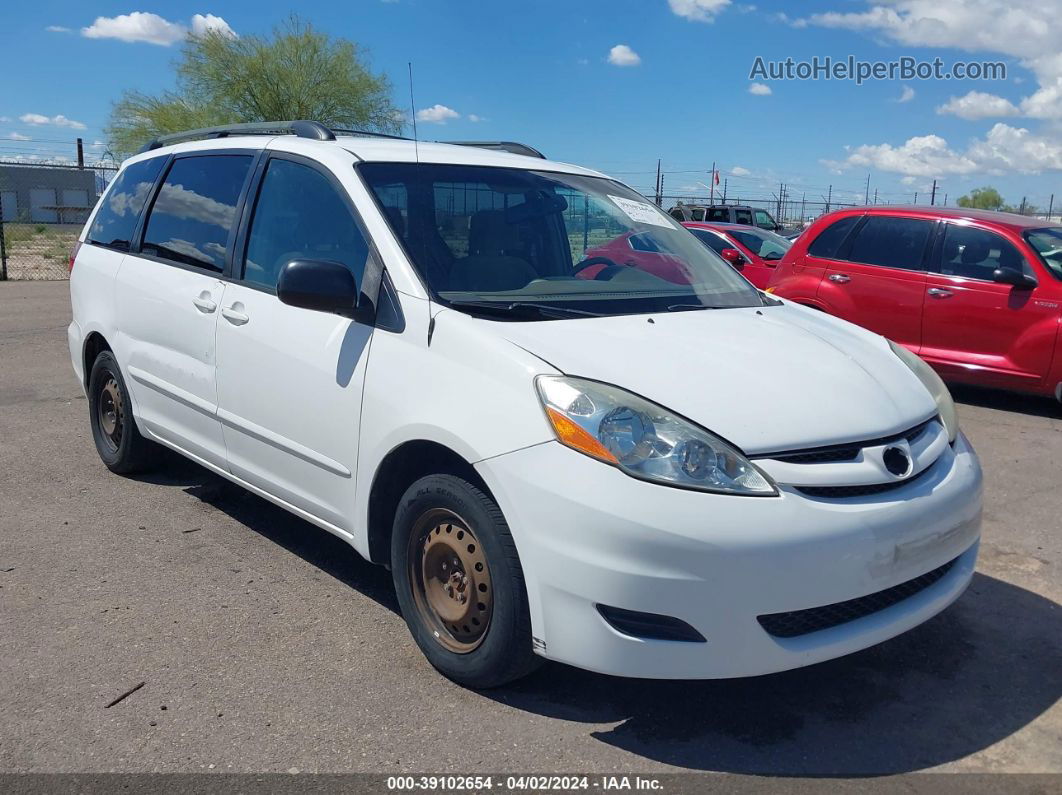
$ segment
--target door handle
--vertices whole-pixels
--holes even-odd
[[[830,281],[837,283],[841,283],[841,284],[850,282],[850,277],[844,274],[832,274],[828,277]]]
[[[210,294],[204,290],[200,295],[192,299],[192,303],[201,311],[205,313],[211,313],[215,311],[218,305],[210,298]]]
[[[249,320],[249,316],[236,307],[242,308],[242,304],[236,303],[229,307],[225,307],[221,310],[221,314],[231,323],[238,326],[246,324]]]
[[[927,292],[929,295],[938,298],[947,298],[952,296],[953,294],[951,291],[946,289],[933,287],[928,289]]]

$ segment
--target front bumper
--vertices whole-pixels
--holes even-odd
[[[982,477],[978,459],[961,434],[921,478],[891,492],[864,498],[814,499],[783,487],[779,497],[738,497],[681,490],[639,481],[552,441],[480,462],[477,467],[497,499],[512,529],[527,581],[536,649],[548,658],[604,673],[648,678],[720,678],[763,674],[807,665],[857,651],[904,632],[941,611],[963,592],[974,571],[981,525]],[[954,559],[957,563],[936,583],[897,604],[845,624],[788,639],[768,635],[756,616],[824,606],[882,591],[922,575]],[[707,643],[641,639],[622,634],[604,621],[596,604],[680,618],[700,632]]]

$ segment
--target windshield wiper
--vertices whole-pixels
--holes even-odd
[[[667,306],[667,312],[707,310],[718,309],[721,307],[698,304],[688,304],[680,303]]]
[[[510,314],[517,311],[530,311],[540,316],[559,318],[568,317],[601,317],[599,313],[571,308],[531,302],[499,302],[460,300],[446,302],[449,307],[483,310],[500,314]]]

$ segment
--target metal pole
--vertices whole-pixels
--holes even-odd
[[[0,281],[7,281],[7,258],[5,232],[3,218],[2,197],[0,197]]]
[[[1052,212],[1053,212],[1053,208],[1054,194],[1051,194],[1048,211],[1047,218],[1048,222],[1051,218]]]
[[[658,163],[656,181],[656,203],[658,207],[662,207],[662,185],[661,160],[658,158]]]
[[[724,178],[723,185],[722,202],[725,206],[727,198],[728,178]]]
[[[78,169],[84,170],[84,160],[83,139],[79,137],[76,140],[77,159]]]
[[[713,160],[712,168],[709,185],[710,185],[710,203],[714,205],[714,193],[716,173],[716,164]]]
[[[937,181],[938,180],[934,179],[932,185],[931,200],[930,205],[935,207],[935,199],[937,187]]]
[[[917,190],[914,194],[913,204],[917,204],[918,191],[917,193]]]
[[[1019,214],[1023,215],[1025,214],[1026,202],[1026,198],[1024,195],[1020,206]]]
[[[864,204],[865,205],[869,204],[869,187],[870,183],[871,175],[872,174],[868,173],[866,184]]]
[[[826,200],[826,213],[830,212],[831,201],[832,197],[832,184],[828,187],[828,192]]]

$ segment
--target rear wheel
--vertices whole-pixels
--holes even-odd
[[[532,671],[540,660],[533,654],[528,604],[521,566],[507,525],[496,503],[478,487],[453,475],[432,475],[416,481],[403,495],[396,513],[392,537],[392,571],[401,610],[413,637],[430,662],[447,677],[468,687],[485,688],[506,684]]]
[[[93,437],[99,457],[111,471],[120,474],[129,474],[144,469],[153,458],[154,446],[140,434],[132,415],[128,391],[114,356],[110,351],[103,351],[97,357],[90,372],[88,387],[88,399]]]

